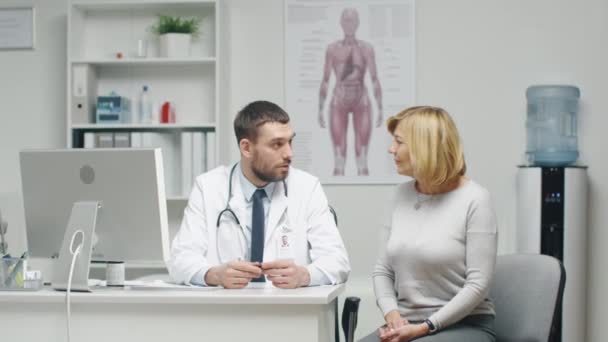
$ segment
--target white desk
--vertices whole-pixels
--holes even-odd
[[[284,290],[271,288],[234,290],[218,289],[177,291],[104,289],[91,293],[72,293],[72,342],[144,341],[149,342],[184,341],[258,341],[329,342],[334,341],[334,300],[344,289],[343,285]],[[46,289],[36,292],[12,292],[0,291],[0,334],[2,341],[62,342],[67,341],[65,293]]]

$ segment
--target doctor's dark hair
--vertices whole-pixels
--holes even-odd
[[[271,122],[278,122],[286,125],[290,120],[288,114],[279,106],[274,103],[267,101],[254,101],[245,106],[244,108],[239,111],[234,121],[234,128],[237,144],[243,139],[247,139],[253,142],[256,141],[258,134],[257,128],[266,123]]]

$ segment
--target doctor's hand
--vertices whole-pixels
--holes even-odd
[[[309,285],[310,281],[310,275],[308,269],[302,266],[296,265],[293,260],[277,260],[270,262],[265,262],[261,265],[263,272],[272,283],[275,286],[279,288],[295,288]]]
[[[243,288],[248,285],[253,278],[257,278],[262,275],[262,270],[259,262],[239,261],[235,260],[223,265],[215,266],[209,269],[205,276],[205,281],[207,285],[215,286],[220,285],[228,289],[238,289]]]

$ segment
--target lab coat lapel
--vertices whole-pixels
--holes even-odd
[[[281,218],[284,214],[287,208],[288,199],[285,195],[285,190],[283,182],[277,182],[277,183],[273,192],[271,204],[268,216],[268,221],[267,228],[265,236],[265,246],[267,246],[275,230],[279,227],[279,223]]]
[[[246,208],[246,201],[243,194],[240,182],[237,176],[235,176],[231,186],[233,186],[232,191],[232,197],[229,202],[230,206],[240,221],[241,226],[249,228],[251,222],[244,222],[241,220],[245,220],[247,216],[245,212]]]

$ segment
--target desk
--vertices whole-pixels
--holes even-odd
[[[89,293],[71,293],[72,327],[72,342],[144,341],[148,342],[163,341],[258,341],[329,342],[334,341],[334,302],[344,289],[344,285],[283,290],[274,288],[231,290],[216,288],[200,290],[138,290],[104,289]],[[45,289],[37,292],[0,292],[0,333],[3,341],[62,342],[67,341],[65,293]]]

